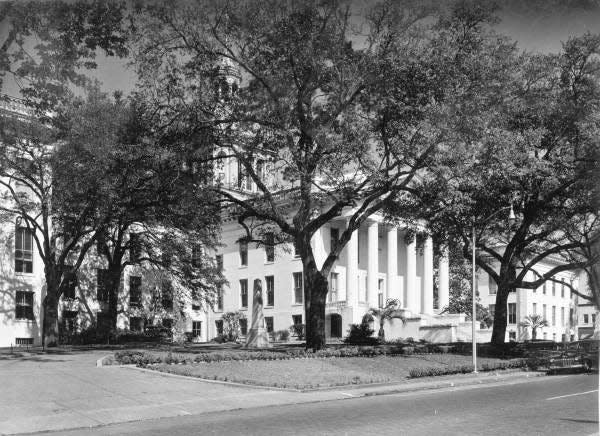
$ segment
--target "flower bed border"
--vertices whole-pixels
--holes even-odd
[[[416,354],[414,348],[409,346],[407,351],[399,346],[377,347],[359,346],[336,349],[329,349],[312,352],[300,349],[287,350],[282,352],[270,351],[216,351],[196,353],[191,356],[187,353],[181,353],[146,351],[122,350],[114,352],[115,364],[135,364],[141,366],[162,363],[191,363],[231,361],[274,360],[285,360],[303,358],[329,358],[362,357],[391,356]]]
[[[409,378],[415,378],[439,376],[458,374],[463,374],[472,373],[474,368],[473,365],[453,365],[455,366],[441,367],[430,367],[414,368],[409,370]],[[478,367],[478,371],[483,372],[487,372],[499,370],[518,369],[529,367],[530,365],[526,359],[521,359],[506,362],[488,363],[484,363]]]

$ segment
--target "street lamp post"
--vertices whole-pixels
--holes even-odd
[[[473,220],[472,231],[472,358],[473,372],[477,374],[477,353],[476,346],[477,342],[476,337],[476,251],[475,246],[476,242],[475,227],[475,220]]]
[[[477,368],[477,355],[476,324],[476,231],[475,220],[473,217],[472,228],[472,357],[473,373],[478,373]],[[486,218],[482,223],[485,223],[497,214],[507,209],[510,209],[509,216],[509,223],[513,223],[516,219],[512,203],[511,205],[498,210]]]

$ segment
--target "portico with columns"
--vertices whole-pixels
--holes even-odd
[[[366,221],[355,233],[342,251],[328,278],[330,283],[330,292],[326,311],[326,315],[340,315],[344,326],[354,323],[360,323],[364,315],[369,309],[383,306],[388,299],[397,299],[412,323],[431,325],[447,323],[446,317],[437,315],[439,310],[449,304],[449,290],[448,259],[441,256],[437,266],[438,270],[438,304],[434,307],[434,242],[431,237],[427,236],[417,243],[416,235],[404,228],[387,223],[381,218],[376,216]],[[347,220],[342,218],[331,222],[320,230],[313,239],[313,246],[318,264],[323,262],[336,236],[345,230],[348,224]]]
[[[404,325],[399,319],[385,325],[387,338],[407,338],[449,341],[456,337],[447,327],[464,320],[464,316],[438,314],[449,303],[448,258],[438,257],[440,262],[434,262],[434,241],[428,236],[417,237],[403,225],[392,225],[376,214],[363,222],[359,229],[353,232],[349,241],[341,251],[328,276],[329,289],[326,306],[326,336],[330,339],[346,337],[351,324],[359,324],[369,309],[383,307],[388,299],[397,299],[408,320]],[[245,304],[248,285],[258,279],[263,280],[263,289],[272,293],[265,301],[264,315],[273,332],[288,329],[293,324],[305,323],[301,287],[302,263],[291,247],[277,246],[272,260],[267,259],[264,247],[252,244],[245,247],[244,261],[241,262],[239,239],[246,234],[233,219],[224,223],[222,237],[223,247],[219,253],[222,257],[223,271],[228,283],[223,288],[222,309],[213,314],[213,322],[219,322],[221,313],[240,310],[244,313],[248,310]],[[312,246],[317,267],[321,267],[335,243],[348,226],[350,211],[326,224],[313,235]],[[438,299],[434,300],[434,283],[437,270]],[[215,337],[217,330],[211,323],[209,337]]]

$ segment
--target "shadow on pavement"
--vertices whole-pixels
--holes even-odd
[[[596,423],[596,424],[600,421],[596,420],[590,420],[580,419],[564,418],[560,418],[561,421],[568,421],[572,422],[583,423],[588,424],[586,423],[592,424]]]

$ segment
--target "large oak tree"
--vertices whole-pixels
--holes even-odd
[[[414,179],[448,138],[469,130],[468,113],[456,109],[467,108],[478,90],[495,86],[490,81],[464,73],[453,77],[463,63],[461,53],[468,52],[475,42],[464,34],[472,23],[447,20],[445,15],[410,2],[376,2],[367,12],[354,10],[349,2],[331,1],[280,2],[276,1],[248,1],[229,3],[206,1],[197,3],[181,2],[165,7],[149,7],[140,12],[135,28],[140,36],[135,61],[140,80],[140,92],[155,110],[157,133],[198,131],[197,149],[213,147],[215,159],[235,158],[240,164],[240,177],[257,187],[251,195],[218,183],[212,189],[225,207],[229,207],[247,231],[246,240],[264,242],[265,234],[275,232],[275,241],[294,243],[302,260],[308,348],[319,349],[325,345],[325,308],[328,274],[352,235],[370,216],[382,210],[390,201],[411,193]],[[348,226],[322,264],[317,264],[310,240],[325,224],[344,213]],[[272,184],[263,178],[264,167],[256,164],[260,159],[275,176]],[[501,60],[505,47],[500,45],[493,58]],[[448,71],[446,63],[452,61],[458,67]]]
[[[432,230],[440,237],[458,238],[462,243],[464,257],[471,258],[473,232],[475,233],[477,253],[476,263],[498,284],[492,342],[498,345],[504,343],[507,320],[507,300],[509,293],[518,289],[535,289],[561,272],[590,267],[599,261],[590,249],[598,240],[598,206],[596,202],[598,187],[594,182],[594,175],[597,170],[599,90],[600,80],[598,64],[600,37],[587,34],[564,42],[562,53],[552,55],[514,54],[514,69],[500,77],[503,88],[503,99],[499,99],[492,110],[483,113],[482,134],[472,138],[465,137],[453,145],[449,153],[441,155],[419,188],[421,201],[417,206],[430,221]],[[508,221],[509,207],[513,207],[517,219],[513,224]],[[469,150],[468,154],[456,151]]]
[[[62,115],[72,101],[72,88],[78,86],[88,86],[91,82],[85,73],[86,69],[95,68],[96,51],[101,50],[107,55],[126,55],[123,4],[95,2],[86,4],[57,1],[5,2],[0,5],[0,20],[7,31],[0,47],[0,86],[8,74],[19,87],[23,100],[19,104],[25,108],[24,117],[15,117],[13,113],[3,114],[1,132],[2,159],[0,163],[3,189],[2,208],[14,223],[19,216],[23,226],[33,233],[36,247],[44,264],[46,294],[43,304],[43,320],[42,333],[44,344],[56,344],[58,337],[58,303],[67,286],[72,286],[74,276],[96,235],[95,229],[101,221],[94,212],[97,201],[96,189],[100,174],[85,162],[90,156],[84,152],[83,144],[69,142],[64,128]]]

